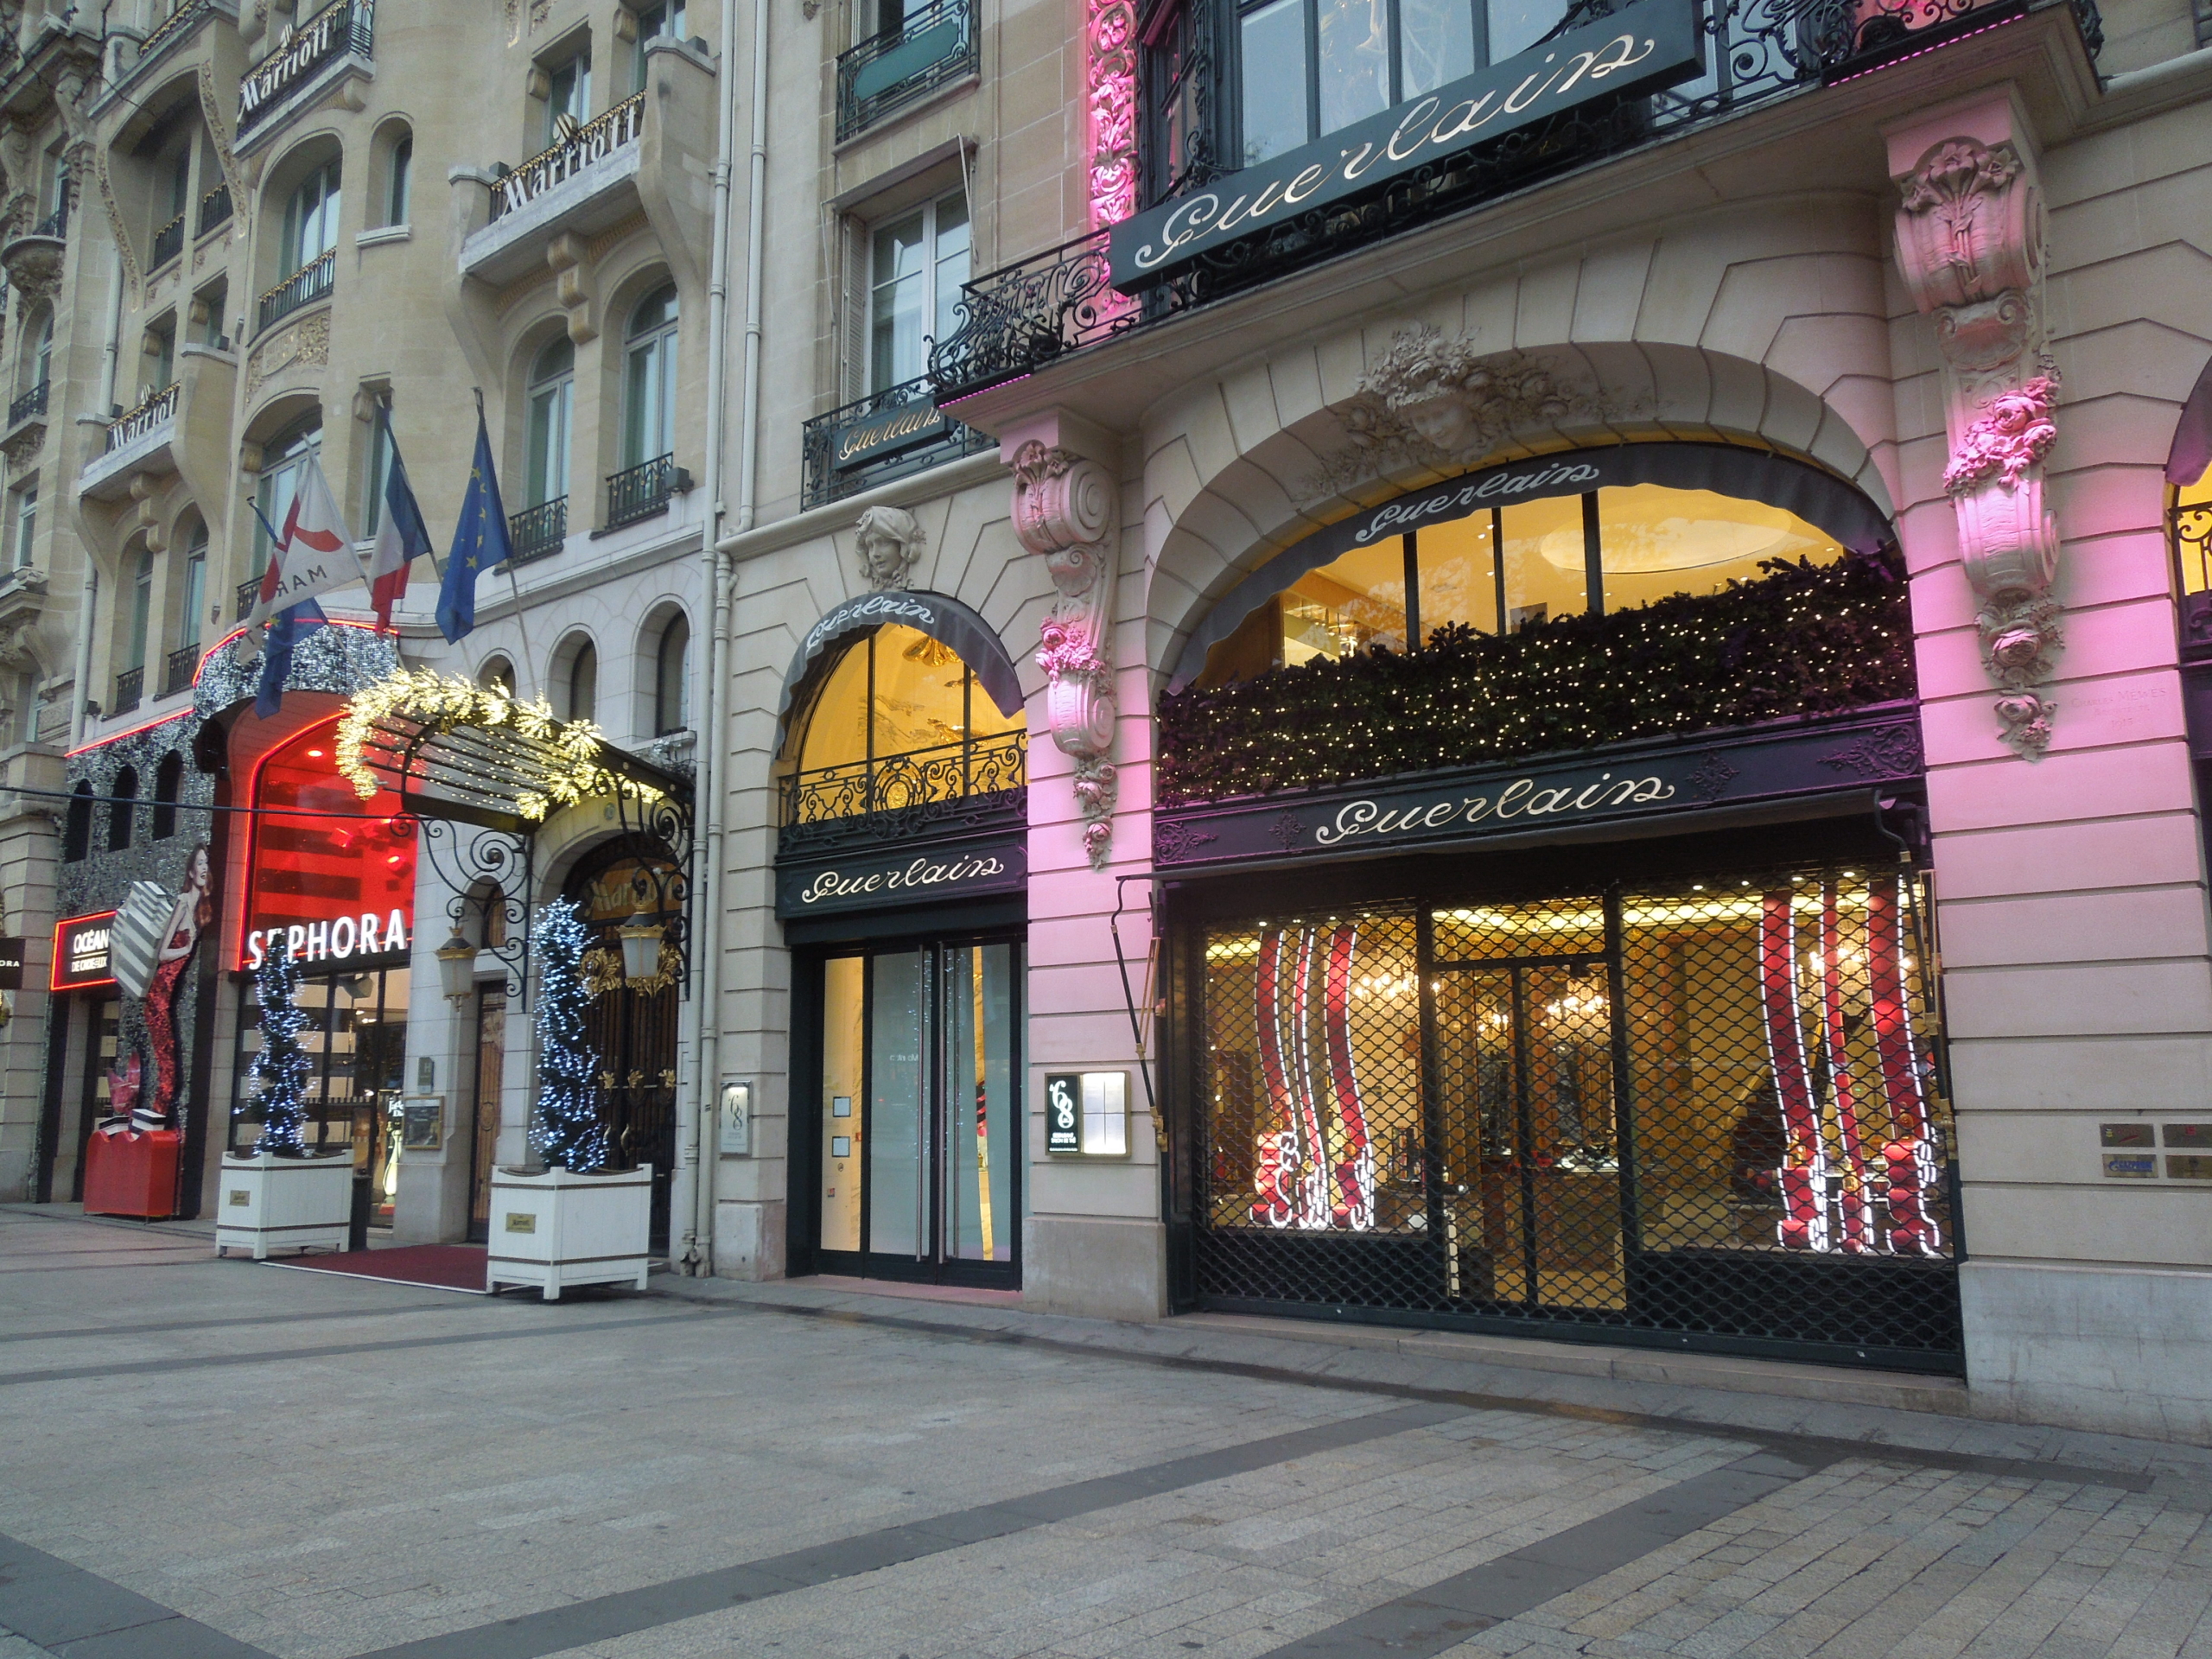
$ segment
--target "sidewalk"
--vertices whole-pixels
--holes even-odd
[[[1926,1458],[2031,1478],[2040,1469],[2078,1478],[2105,1471],[2119,1484],[2212,1512],[2212,1448],[2037,1425],[1997,1422],[1970,1416],[1968,1389],[1952,1380],[1699,1355],[1226,1314],[1187,1314],[1147,1325],[1077,1319],[927,1294],[888,1283],[858,1290],[849,1279],[826,1287],[807,1279],[752,1283],[668,1274],[653,1278],[657,1294],[798,1317],[881,1327],[952,1341],[1011,1344],[1306,1386],[1566,1415],[1599,1421],[1661,1425],[1846,1446],[1860,1456],[1885,1446],[1910,1463]]]

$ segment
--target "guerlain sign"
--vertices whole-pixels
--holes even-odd
[[[1162,811],[1154,823],[1155,862],[1163,867],[1199,867],[1341,855],[1358,856],[1481,840],[1570,836],[1587,827],[1914,784],[1923,765],[1917,715],[1890,704],[1830,721],[1785,722],[1686,739],[1620,745],[1599,752]]]
[[[917,853],[912,845],[854,849],[817,859],[779,862],[777,875],[777,913],[784,919],[868,909],[890,908],[1022,891],[1026,878],[1026,835],[1019,831],[1010,835]]]
[[[1598,99],[1637,95],[1692,79],[1703,69],[1699,9],[1694,0],[1642,0],[1474,73],[1115,226],[1109,241],[1111,283],[1124,292],[1224,245],[1356,194]]]

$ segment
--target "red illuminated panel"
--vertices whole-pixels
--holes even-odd
[[[61,920],[56,924],[50,986],[54,992],[110,985],[115,982],[109,962],[111,926],[117,912],[111,910]]]
[[[286,949],[310,971],[365,960],[387,959],[404,952],[412,943],[416,849],[412,820],[397,818],[399,798],[386,791],[365,802],[334,769],[334,719],[303,732],[266,756],[257,775],[251,870],[238,967],[251,969],[270,950]]]

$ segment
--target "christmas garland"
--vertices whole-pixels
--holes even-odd
[[[1580,749],[1599,745],[1840,710],[1914,695],[1907,588],[1887,560],[1856,555],[1831,563],[1765,562],[1761,578],[1703,595],[1677,595],[1604,617],[1569,616],[1500,637],[1456,625],[1434,631],[1424,650],[1407,654],[1378,649],[1275,671],[1248,681],[1166,695],[1160,702],[1157,803],[1173,806]]]
[[[365,757],[364,750],[379,722],[390,717],[410,721],[442,734],[466,727],[511,732],[541,760],[537,789],[518,792],[514,808],[525,820],[542,821],[555,806],[571,806],[588,798],[620,793],[646,801],[660,798],[660,791],[622,777],[598,764],[603,734],[589,721],[560,721],[543,697],[523,702],[499,689],[425,669],[401,669],[365,688],[351,698],[336,729],[336,766],[363,799],[372,798],[385,785]]]

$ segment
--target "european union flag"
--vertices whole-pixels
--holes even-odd
[[[256,714],[264,719],[273,718],[280,712],[283,692],[291,667],[296,645],[302,637],[327,623],[327,618],[315,600],[309,598],[278,613],[269,624],[264,643],[264,652],[256,702]]]
[[[498,486],[485,418],[480,407],[479,427],[473,467],[451,550],[443,574],[435,617],[448,642],[456,643],[474,629],[477,578],[511,555],[509,530]]]

